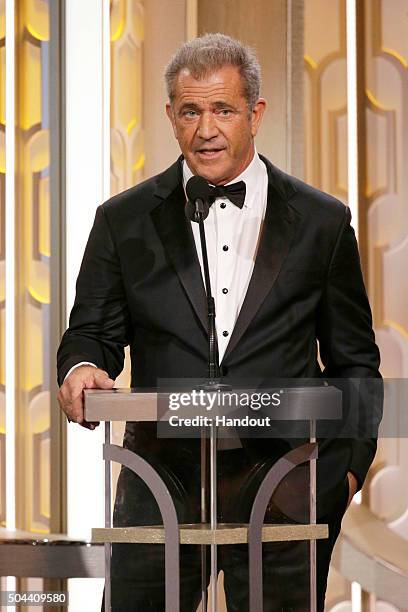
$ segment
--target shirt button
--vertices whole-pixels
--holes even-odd
[[[223,331],[223,336],[226,337],[230,334],[229,333],[228,331]]]
[[[226,207],[226,202],[225,204],[224,202],[220,204],[220,208],[225,209]]]
[[[226,245],[223,246],[223,251],[228,251],[229,247]]]
[[[228,293],[228,289],[227,288],[223,288],[222,291],[223,294],[227,294]]]

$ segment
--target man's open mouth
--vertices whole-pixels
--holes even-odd
[[[197,150],[197,152],[200,156],[208,158],[212,158],[217,156],[225,150],[222,148],[213,148],[211,149],[201,149]]]

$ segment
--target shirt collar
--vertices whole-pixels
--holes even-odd
[[[246,185],[246,193],[244,206],[248,208],[252,208],[254,203],[254,198],[249,196],[255,193],[261,183],[265,170],[265,166],[259,156],[255,147],[254,156],[247,168],[238,176],[225,185],[229,185],[240,181],[244,181]],[[189,168],[185,159],[183,159],[183,184],[184,192],[187,181],[194,175]]]

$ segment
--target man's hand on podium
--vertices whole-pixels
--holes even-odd
[[[84,427],[93,430],[100,422],[87,422],[84,418],[83,389],[110,389],[114,386],[114,382],[105,371],[90,365],[81,365],[73,370],[65,379],[59,390],[57,398],[61,408],[66,415],[69,421],[73,421]]]

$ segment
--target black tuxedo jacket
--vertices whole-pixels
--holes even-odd
[[[123,368],[125,346],[130,345],[133,386],[154,387],[159,378],[205,377],[207,373],[207,321],[205,292],[191,227],[184,214],[185,197],[182,185],[181,158],[166,171],[112,198],[97,209],[78,278],[75,304],[58,352],[58,377],[60,385],[71,366],[81,361],[91,361],[115,379]],[[222,375],[230,379],[318,377],[322,375],[318,360],[317,340],[325,376],[336,378],[349,377],[378,377],[379,352],[375,343],[370,310],[363,282],[354,232],[350,225],[350,210],[339,201],[284,173],[263,158],[268,174],[268,200],[254,270],[244,302],[221,364]],[[350,470],[356,475],[361,486],[375,453],[376,441],[372,439],[333,443],[321,454],[326,457],[326,475],[334,484]],[[271,440],[256,443],[266,453]],[[147,438],[140,433],[140,444]]]

